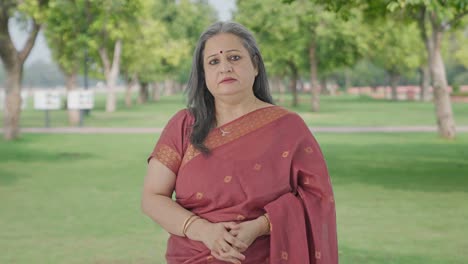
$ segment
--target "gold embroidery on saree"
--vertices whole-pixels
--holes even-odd
[[[170,169],[175,172],[177,172],[181,162],[181,158],[179,154],[174,150],[170,147],[164,144],[157,150],[157,151],[155,155],[156,159],[157,159],[163,164]]]
[[[266,107],[236,121],[228,124],[212,131],[206,139],[205,144],[209,149],[213,149],[237,139],[262,127],[280,118],[289,113],[288,111],[280,107]],[[187,148],[182,161],[181,167],[182,167],[195,157],[201,153],[191,144]]]

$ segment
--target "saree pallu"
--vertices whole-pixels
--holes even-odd
[[[212,151],[209,155],[203,155],[190,144],[190,129],[194,119],[187,110],[179,111],[169,122],[149,158],[156,158],[176,174],[176,203],[211,222],[245,221],[254,219],[268,212],[271,224],[270,236],[261,236],[243,253],[247,258],[241,263],[250,264],[268,263],[317,264],[338,264],[335,206],[331,184],[324,158],[318,144],[302,119],[296,114],[277,106],[272,106],[256,110],[211,131],[205,141],[206,146]],[[227,263],[214,258],[205,244],[172,234],[168,241],[166,257],[168,264]]]

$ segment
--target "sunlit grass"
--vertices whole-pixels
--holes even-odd
[[[159,135],[23,135],[18,142],[0,142],[0,263],[165,263],[164,258],[167,233],[140,212],[140,192],[146,166],[146,158]],[[468,134],[460,134],[456,141],[445,141],[430,133],[402,134],[316,134],[327,160],[336,195],[341,263],[392,264],[437,264],[444,263],[463,264],[468,262],[468,246],[466,222],[468,213]]]

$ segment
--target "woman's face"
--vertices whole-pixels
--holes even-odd
[[[247,50],[243,45],[241,39],[232,34],[226,33],[222,33],[212,37],[206,41],[203,56],[203,64],[205,75],[205,81],[208,88],[212,95],[216,98],[227,96],[248,96],[253,94],[252,88],[255,78],[258,73],[257,68],[253,65],[251,57]]]

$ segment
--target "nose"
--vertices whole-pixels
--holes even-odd
[[[228,72],[232,72],[232,65],[228,62],[230,61],[225,60],[221,60],[220,65],[220,71],[223,73]]]

